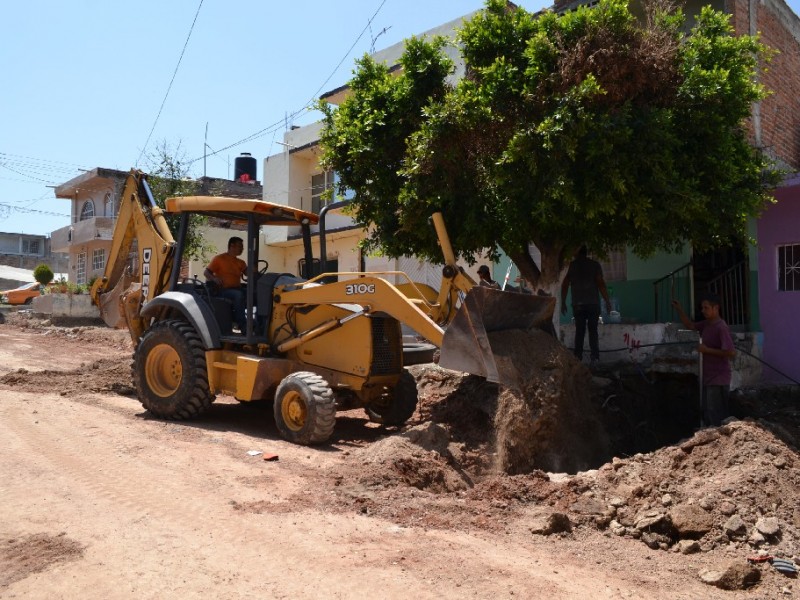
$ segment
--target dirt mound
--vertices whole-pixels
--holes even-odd
[[[574,472],[601,465],[610,458],[608,439],[600,423],[596,408],[591,402],[591,376],[587,368],[553,337],[541,331],[515,331],[491,334],[492,349],[511,362],[520,377],[520,392],[506,388],[501,391],[494,421],[496,440],[498,470],[510,474],[526,473],[536,469],[560,472]]]
[[[24,332],[31,344],[46,346],[51,354],[51,360],[41,360],[35,367],[18,369],[0,376],[0,386],[11,386],[20,391],[58,393],[63,396],[80,396],[89,393],[113,392],[128,395],[133,394],[130,366],[133,345],[128,331],[99,327],[85,326],[63,327],[53,326],[49,320],[38,318],[28,313],[9,313],[5,327],[12,331]],[[45,370],[36,370],[36,366],[46,366]],[[65,353],[69,353],[69,359],[65,360]],[[65,368],[66,364],[73,368]]]
[[[108,328],[104,326],[80,325],[76,323],[70,326],[55,326],[51,320],[37,317],[25,312],[16,312],[7,314],[5,325],[11,327],[41,335],[47,340],[52,340],[53,344],[57,346],[61,340],[72,342],[102,345],[110,350],[132,351],[133,345],[127,330],[115,329]]]
[[[103,359],[89,363],[85,363],[78,368],[66,371],[48,370],[33,372],[22,369],[0,376],[0,386],[9,386],[19,391],[57,393],[63,396],[80,396],[89,393],[98,393],[111,392],[129,396],[135,393],[131,379],[130,358],[120,358],[118,359]]]
[[[349,461],[337,475],[338,484],[345,481],[366,487],[382,487],[409,486],[437,494],[454,492],[464,490],[468,487],[469,479],[464,472],[456,468],[457,462],[449,450],[450,440],[444,428],[433,423],[429,423],[411,429],[402,433],[384,438],[368,446],[357,450],[352,454],[353,460]]]
[[[627,459],[615,459],[596,472],[577,476],[570,484],[584,490],[583,497],[590,497],[605,509],[602,513],[614,517],[606,523],[614,534],[641,539],[653,548],[669,548],[681,540],[697,540],[698,549],[709,550],[722,544],[769,549],[771,553],[797,555],[800,551],[800,504],[797,497],[800,486],[800,464],[795,450],[776,437],[768,422],[739,421],[718,428],[701,430],[681,444]],[[602,518],[595,523],[603,525],[607,522]]]
[[[412,367],[419,389],[418,422],[433,421],[444,425],[453,441],[464,444],[466,452],[475,451],[485,459],[475,458],[466,466],[483,470],[514,474],[526,473],[535,470],[575,472],[600,465],[610,459],[608,439],[592,398],[592,380],[588,369],[551,336],[538,330],[530,332],[512,330],[490,334],[491,344],[499,359],[519,374],[519,390],[502,387],[479,378],[444,370],[431,365]]]

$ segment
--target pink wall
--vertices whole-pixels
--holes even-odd
[[[777,247],[786,244],[800,244],[800,177],[796,176],[775,192],[777,203],[772,205],[762,214],[757,223],[758,255],[758,278],[760,317],[763,333],[763,360],[800,382],[800,291],[778,291],[778,260]],[[770,369],[764,367],[764,379],[777,382],[791,383]]]

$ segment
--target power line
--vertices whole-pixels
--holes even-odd
[[[0,202],[0,207],[4,208],[8,211],[14,211],[28,213],[33,213],[45,215],[49,216],[69,218],[71,215],[65,214],[52,212],[26,208],[14,206],[6,203]]]
[[[386,2],[386,0],[382,0],[380,5],[372,16],[368,21],[367,24],[353,43],[347,53],[340,61],[334,70],[318,89],[307,104],[308,105],[315,101],[321,91],[327,84],[350,54],[365,33],[370,29],[372,22],[380,11]]]
[[[164,107],[168,96],[175,79],[183,57],[191,36],[201,8],[204,0],[200,0],[197,10],[182,50],[166,92],[145,143],[135,164],[137,167],[143,155],[151,138]]]
[[[289,114],[287,118],[282,119],[256,132],[222,148],[216,152],[206,156],[212,156],[218,152],[222,152],[242,144],[276,131],[286,121],[290,118],[292,119],[308,108],[310,108],[316,100],[322,90],[333,77],[358,43],[366,32],[369,30],[373,21],[385,4],[387,0],[382,0],[381,3],[368,21],[367,24],[331,73],[320,86],[305,105]],[[205,157],[202,156],[191,160],[187,163],[189,166]]]
[[[43,179],[39,178],[17,170],[12,168],[8,166],[4,163],[0,162],[0,167],[1,167],[18,175],[39,181],[47,184],[53,182]]]
[[[52,160],[48,159],[44,159],[22,155],[15,154],[6,152],[0,152],[0,157],[7,157],[15,159],[13,160],[24,159],[35,162],[56,164],[65,165],[72,167],[75,169],[81,169],[84,167],[78,164]]]

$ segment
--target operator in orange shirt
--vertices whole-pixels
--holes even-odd
[[[227,252],[215,256],[203,272],[206,280],[214,283],[220,287],[220,296],[230,300],[233,305],[234,320],[242,333],[246,333],[245,300],[244,292],[241,285],[247,266],[245,262],[238,257],[243,253],[244,243],[242,238],[234,236],[229,239]]]

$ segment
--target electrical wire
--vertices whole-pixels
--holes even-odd
[[[71,215],[65,214],[52,212],[15,206],[0,201],[0,207],[3,207],[11,211],[40,214],[50,216],[69,218]]]
[[[385,4],[387,0],[382,0],[381,3],[368,21],[366,25],[337,65],[330,74],[323,82],[305,105],[289,114],[287,117],[269,125],[262,129],[220,149],[210,155],[203,156],[193,159],[186,164],[190,165],[219,152],[222,152],[258,138],[278,130],[287,120],[293,119],[307,109],[313,106],[322,90],[333,77],[361,39]]]
[[[171,79],[155,119],[145,143],[135,164],[137,167],[145,152],[160,117],[176,77],[195,25],[204,0],[200,0],[191,26],[184,44]]]
[[[608,349],[598,350],[602,353],[619,352],[625,351],[632,352],[641,348],[677,345],[697,345],[697,341],[688,340],[690,341],[672,342],[664,342],[648,344],[641,344],[634,347],[623,347],[612,349]],[[800,386],[800,381],[796,380],[776,367],[765,361],[757,356],[736,345],[736,351],[744,354],[754,359],[769,368],[773,371],[795,384]],[[635,361],[633,361],[635,365],[644,376],[639,364]],[[570,350],[574,350],[574,348],[568,347],[565,343],[565,347]]]

